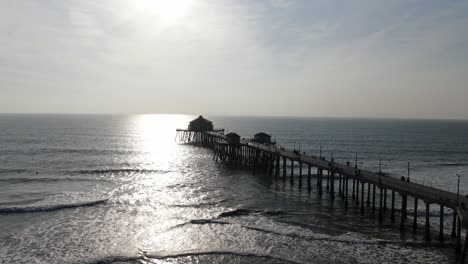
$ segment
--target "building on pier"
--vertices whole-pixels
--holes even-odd
[[[272,144],[271,137],[272,136],[263,132],[260,132],[256,134],[255,133],[253,141],[262,144],[268,144],[266,145]]]
[[[228,133],[225,137],[226,137],[226,140],[229,144],[234,145],[240,145],[240,136],[237,134],[233,132]]]
[[[199,117],[193,120],[189,123],[188,129],[189,131],[198,132],[204,132],[213,131],[213,122],[206,119],[201,115]]]

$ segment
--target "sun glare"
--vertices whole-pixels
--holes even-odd
[[[165,24],[173,24],[178,22],[182,18],[186,16],[190,10],[193,4],[194,0],[140,0],[133,2],[138,10],[142,13],[151,16],[155,17]]]
[[[171,159],[178,156],[177,149],[177,145],[175,141],[176,128],[183,128],[187,126],[191,118],[190,116],[180,115],[142,115],[135,117],[135,130],[137,138],[135,141],[135,146],[138,151],[140,151],[142,156],[138,157],[141,163],[147,166],[157,165],[159,164],[152,164],[157,161],[161,162],[162,164],[169,165]]]

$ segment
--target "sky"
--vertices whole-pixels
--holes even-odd
[[[362,0],[356,1],[314,0],[300,1],[278,0],[253,1],[249,0],[75,0],[1,0],[0,8],[0,113],[106,113],[131,114],[160,113],[220,115],[343,117],[468,119],[468,1],[412,0]]]

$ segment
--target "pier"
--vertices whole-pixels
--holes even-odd
[[[285,180],[288,175],[292,184],[298,178],[301,185],[303,177],[307,177],[307,189],[315,188],[319,196],[328,195],[331,200],[340,199],[346,208],[352,206],[359,210],[362,215],[367,207],[373,214],[378,209],[378,217],[381,222],[386,215],[393,222],[398,222],[401,233],[410,228],[417,229],[418,205],[423,204],[425,208],[425,218],[424,233],[426,241],[437,240],[442,241],[449,238],[455,241],[455,251],[458,257],[459,263],[465,263],[468,245],[468,198],[451,192],[408,181],[406,177],[396,178],[387,176],[381,172],[374,172],[360,168],[356,164],[352,165],[349,161],[343,164],[327,159],[276,146],[265,133],[259,133],[252,139],[245,139],[234,133],[224,134],[224,129],[213,129],[212,123],[201,116],[189,124],[189,129],[177,129],[176,140],[180,143],[193,143],[213,150],[213,160],[217,162],[237,163],[253,169]],[[437,237],[432,237],[430,222],[430,205],[437,205],[439,209],[439,228]],[[449,235],[444,233],[444,208],[449,208],[453,211],[451,231]],[[413,206],[414,212],[413,219],[408,219],[408,198],[412,198],[414,202]],[[397,194],[401,197],[401,210],[395,210]],[[466,233],[464,241],[462,241],[462,228]],[[202,129],[207,124],[211,124],[207,129]],[[300,173],[294,175],[296,167]],[[380,197],[376,205],[376,196]],[[384,213],[390,210],[390,214]],[[316,172],[313,176],[312,171]]]

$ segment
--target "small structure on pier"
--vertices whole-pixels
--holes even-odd
[[[213,125],[212,121],[210,121],[204,118],[203,117],[201,114],[200,116],[189,123],[188,129],[189,131],[198,132],[204,132],[213,131]]]
[[[255,133],[253,141],[261,144],[265,144],[269,145],[272,144],[271,137],[272,136],[263,132],[260,132],[256,134]]]
[[[226,137],[226,140],[229,144],[234,145],[240,145],[240,136],[237,134],[233,132],[228,133],[225,137]]]

